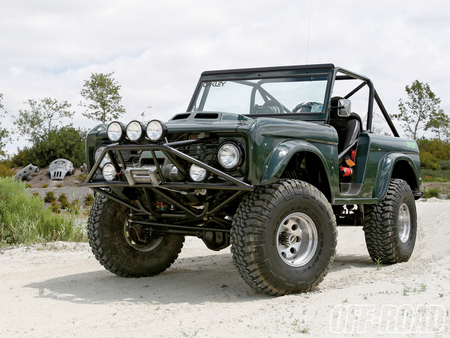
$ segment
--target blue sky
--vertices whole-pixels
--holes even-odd
[[[332,63],[368,76],[372,79],[389,113],[397,113],[399,98],[405,98],[405,87],[417,79],[430,85],[432,90],[442,99],[441,108],[450,114],[450,86],[448,64],[450,57],[450,10],[447,2],[438,0],[422,1],[298,0],[216,1],[145,1],[141,0],[121,1],[88,0],[72,1],[42,0],[3,0],[0,4],[0,90],[4,97],[3,103],[10,113],[1,125],[13,129],[13,115],[17,115],[19,109],[27,109],[24,100],[49,97],[70,102],[77,113],[72,122],[77,126],[94,127],[97,123],[82,116],[82,108],[76,105],[83,99],[79,94],[84,82],[93,72],[114,73],[114,77],[121,85],[122,102],[127,112],[121,120],[125,122],[139,117],[144,110],[149,117],[167,120],[174,114],[185,110],[201,72],[205,70],[266,66],[324,63]],[[27,143],[15,140],[7,149],[10,154]]]

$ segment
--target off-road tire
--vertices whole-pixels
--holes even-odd
[[[124,223],[129,213],[129,209],[125,206],[110,199],[100,193],[95,200],[90,212],[88,223],[88,233],[89,243],[96,258],[107,270],[117,275],[125,277],[146,277],[158,274],[169,268],[178,256],[184,243],[184,236],[176,235],[168,235],[155,239],[155,245],[146,251],[140,251],[130,245],[127,241],[124,231]]]
[[[417,230],[417,216],[415,202],[413,194],[409,186],[406,181],[399,179],[392,179],[389,185],[385,199],[377,204],[366,206],[366,211],[364,228],[366,244],[370,256],[373,261],[378,263],[391,264],[408,261],[412,254],[415,245]],[[405,218],[409,213],[409,230],[405,228]]]
[[[233,220],[231,236],[233,260],[244,280],[255,290],[272,295],[280,295],[310,291],[322,281],[332,264],[335,255],[337,240],[336,221],[331,206],[323,194],[312,185],[298,180],[280,180],[273,184],[257,187],[255,191],[246,196],[239,206]],[[299,263],[293,259],[291,264],[279,251],[281,244],[280,239],[284,233],[279,231],[287,225],[285,220],[298,215],[302,219],[310,221],[310,232],[316,233],[309,238],[317,237],[317,245],[315,249],[309,249],[310,255]],[[297,243],[303,243],[300,238]]]

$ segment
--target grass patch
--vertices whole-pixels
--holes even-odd
[[[425,169],[421,169],[421,175],[423,179],[424,182],[450,182],[450,170],[437,170]]]
[[[44,202],[38,197],[30,196],[24,183],[18,182],[12,177],[0,178],[0,245],[32,244],[33,243],[53,241],[74,241],[84,239],[83,231],[81,227],[76,225],[75,219],[72,215],[66,216],[53,214],[51,210],[46,208]]]

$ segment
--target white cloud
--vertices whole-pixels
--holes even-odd
[[[85,80],[94,72],[115,72],[114,77],[122,86],[123,103],[127,111],[124,121],[138,117],[144,109],[154,117],[166,120],[173,114],[185,109],[201,72],[212,69],[283,65],[331,62],[371,77],[388,110],[395,113],[399,97],[404,97],[404,88],[416,79],[427,82],[442,100],[441,108],[450,113],[450,102],[445,96],[450,89],[446,68],[450,55],[450,28],[448,24],[450,17],[446,2],[438,0],[424,2],[392,1],[323,0],[199,1],[168,0],[163,2],[86,0],[69,2],[24,0],[15,2],[6,0],[0,6],[0,90],[4,95],[4,104],[13,115],[26,107],[22,101],[50,97],[71,102],[77,112],[74,125],[92,127],[97,123],[85,119],[77,103],[82,99],[79,93]],[[11,129],[13,120],[10,116],[1,122]],[[25,143],[19,142],[8,147],[13,152]]]

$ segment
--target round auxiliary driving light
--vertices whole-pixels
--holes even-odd
[[[232,170],[238,167],[242,162],[243,157],[242,152],[239,146],[234,143],[228,142],[224,142],[219,148],[217,152],[217,159],[220,165],[226,170]]]
[[[110,163],[106,163],[103,167],[102,174],[105,180],[107,181],[111,181],[115,178],[116,172],[114,166],[109,162]]]
[[[144,134],[144,129],[145,127],[142,122],[138,121],[131,121],[127,126],[126,130],[127,138],[131,141],[138,142],[143,140],[145,135]]]
[[[107,135],[109,139],[113,142],[119,142],[123,140],[125,136],[125,127],[121,122],[115,121],[109,124],[107,128]]]
[[[158,120],[151,120],[147,125],[146,133],[148,139],[154,142],[158,141],[162,139],[166,136],[167,128],[164,123]]]
[[[97,148],[95,152],[94,157],[95,162],[97,162],[100,157],[101,154],[105,148],[105,146],[101,146]],[[101,168],[108,162],[110,162],[110,159],[108,154],[106,154],[103,158],[99,166]]]
[[[202,182],[206,180],[208,173],[209,172],[205,169],[197,165],[193,164],[192,164],[189,171],[189,175],[194,182]]]

